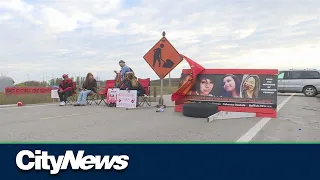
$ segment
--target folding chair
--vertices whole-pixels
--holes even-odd
[[[98,105],[100,105],[102,101],[107,105],[108,105],[106,101],[107,93],[108,93],[108,89],[116,87],[115,86],[116,80],[107,80],[106,83],[105,90],[99,92],[100,98],[100,102],[99,100]]]
[[[93,103],[93,101],[96,105],[100,105],[98,104],[99,102],[97,101],[101,98],[100,97],[99,93],[95,93],[94,92],[90,93],[87,97],[87,100],[86,101],[88,105],[92,105]]]
[[[76,102],[77,100],[77,94],[76,89],[77,91],[76,82],[73,82],[73,87],[71,96],[69,96],[66,103],[68,104],[72,104]]]
[[[142,85],[146,92],[146,93],[141,96],[140,96],[137,98],[141,97],[141,101],[139,102],[139,106],[143,106],[144,104],[148,104],[146,105],[151,106],[150,88],[150,78],[144,79],[142,79],[138,78],[138,82]]]

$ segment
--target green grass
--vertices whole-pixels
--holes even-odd
[[[23,102],[23,104],[33,104],[44,103],[48,103],[52,102],[51,95],[49,94],[33,94],[29,95],[15,95],[8,96],[0,95],[0,105],[15,104],[20,101],[21,102]]]
[[[179,82],[180,82],[180,78],[171,78],[170,80],[171,84],[171,86],[178,86]],[[161,82],[161,80],[157,79],[159,80],[153,80],[150,82],[151,86],[160,86]],[[164,78],[166,79],[163,79],[163,85],[165,86],[169,86],[169,80],[168,78]]]
[[[163,94],[166,95],[174,93],[178,88],[178,86],[174,86],[168,87],[170,86],[164,86],[163,89]],[[155,94],[153,93],[156,93],[156,96],[160,95],[161,90],[160,86],[151,86],[151,91],[150,89],[151,93],[150,94],[153,98]]]
[[[23,102],[23,104],[31,104],[48,103],[52,102],[51,95],[49,94],[40,94],[20,95],[16,95],[6,96],[2,93],[0,93],[0,105],[15,104],[20,101],[21,102]],[[171,94],[178,89],[178,87],[172,85],[171,87],[167,86],[164,86],[163,89],[163,94],[166,95]],[[150,96],[153,97],[155,96],[153,95],[159,96],[160,94],[160,86],[151,86],[151,92]],[[151,101],[156,101],[155,99]]]

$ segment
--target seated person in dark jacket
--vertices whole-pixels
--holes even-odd
[[[127,77],[127,74],[129,73],[133,73],[134,78],[137,80],[137,78],[134,73],[135,72],[127,72],[125,75],[125,78],[123,79],[122,80],[120,75],[117,75],[115,79],[116,81],[116,85],[115,86],[116,88],[120,88],[121,90],[120,86],[123,86],[123,84],[129,81]],[[115,72],[117,73],[116,70]]]
[[[144,88],[137,80],[132,72],[128,72],[130,73],[126,73],[126,77],[125,78],[118,87],[119,88],[121,89],[119,90],[137,90],[137,96],[141,96],[145,94],[146,92]],[[138,102],[139,98],[137,98],[137,104],[138,106]]]
[[[64,106],[67,101],[68,97],[72,95],[73,91],[73,83],[72,79],[69,78],[67,74],[65,74],[61,77],[63,77],[63,81],[60,82],[59,86],[58,93],[60,100],[60,106]]]
[[[97,83],[92,73],[88,73],[86,77],[85,82],[83,84],[81,92],[79,94],[77,102],[76,101],[75,106],[85,106],[86,104],[86,100],[88,95],[92,93],[97,93]]]

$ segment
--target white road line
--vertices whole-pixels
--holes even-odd
[[[14,106],[9,107],[5,107],[1,108],[0,106],[0,110],[7,109],[12,109],[21,108],[19,109],[24,108],[31,108],[36,107],[51,106],[56,105],[56,106],[59,104],[45,104],[41,105],[32,105],[28,106],[30,105],[24,106],[17,107],[19,106],[14,107]]]
[[[246,133],[235,142],[250,142],[261,130],[271,119],[272,118],[264,118],[262,119]],[[296,94],[292,94],[292,95],[285,99],[281,104],[277,106],[277,113],[292,97]]]

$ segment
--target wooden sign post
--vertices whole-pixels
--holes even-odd
[[[179,53],[171,44],[166,38],[165,35],[166,35],[165,30],[162,34],[163,37],[146,53],[143,57],[145,60],[158,76],[160,78],[161,86],[159,104],[157,107],[165,107],[163,100],[163,79],[180,63],[183,59],[183,58]]]

